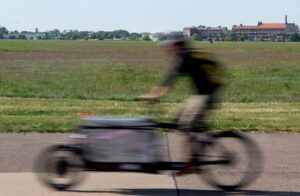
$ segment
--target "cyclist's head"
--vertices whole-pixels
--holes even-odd
[[[174,51],[178,51],[186,49],[188,44],[186,37],[180,32],[174,32],[167,34],[166,38],[162,43],[163,46],[169,50]]]

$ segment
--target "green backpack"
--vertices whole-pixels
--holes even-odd
[[[208,52],[207,50],[199,49],[194,49],[192,50],[191,51],[191,56],[193,59],[197,59],[198,62],[199,60],[199,65],[205,72],[208,76],[209,81],[213,84],[215,84],[219,86],[223,86],[225,83],[223,67],[223,65],[218,62],[212,53]]]

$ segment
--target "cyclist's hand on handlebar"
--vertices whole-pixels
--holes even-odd
[[[147,94],[140,97],[140,99],[144,101],[149,104],[154,104],[159,102],[160,97],[164,96],[169,90],[169,87],[157,86],[153,88],[150,92],[150,93]]]
[[[147,94],[142,96],[141,95],[140,100],[141,100],[148,104],[155,104],[160,102],[159,97],[160,99],[160,97],[154,94]]]

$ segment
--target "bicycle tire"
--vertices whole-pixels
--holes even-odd
[[[231,132],[225,132],[215,133],[211,135],[212,142],[204,148],[202,159],[207,160],[215,158],[217,160],[221,158],[227,160],[227,163],[221,164],[217,164],[207,165],[202,168],[204,172],[202,176],[203,180],[209,184],[215,187],[219,188],[223,190],[230,191],[242,188],[250,184],[257,179],[261,171],[262,165],[262,160],[261,153],[257,145],[254,141],[244,134],[230,131]],[[229,139],[240,145],[240,147],[235,147],[235,144],[228,143],[228,140],[225,144],[222,140]],[[236,168],[237,171],[229,170],[230,169],[236,169],[233,167],[239,166],[240,162],[242,162],[244,168],[243,170]],[[239,180],[232,180],[237,173]],[[229,150],[229,145],[234,146],[234,149]],[[219,180],[224,177],[224,181]],[[245,156],[246,161],[242,160]],[[218,154],[214,156],[212,153]],[[245,153],[239,154],[244,151]]]
[[[70,188],[78,184],[82,180],[84,175],[82,171],[84,170],[84,163],[80,156],[75,152],[69,149],[56,146],[51,146],[41,151],[41,152],[36,159],[34,165],[34,169],[40,181],[46,185],[57,190],[65,190]],[[65,182],[56,182],[57,178],[65,179]],[[66,156],[55,157],[59,153],[64,153]],[[69,176],[71,172],[74,175]]]

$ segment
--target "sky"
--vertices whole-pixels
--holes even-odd
[[[4,0],[0,0],[0,26],[4,26],[11,30],[23,31],[21,30],[34,31],[36,27],[41,31],[56,29],[63,30],[80,30],[97,31],[102,30],[107,31],[123,29],[133,32],[164,32],[180,30],[184,27],[204,25],[209,26],[225,26],[230,28],[234,25],[244,24],[247,25],[256,25],[258,21],[269,22],[284,22],[285,15],[288,15],[289,22],[300,24],[300,0],[195,0],[41,0],[16,0],[12,1]]]

